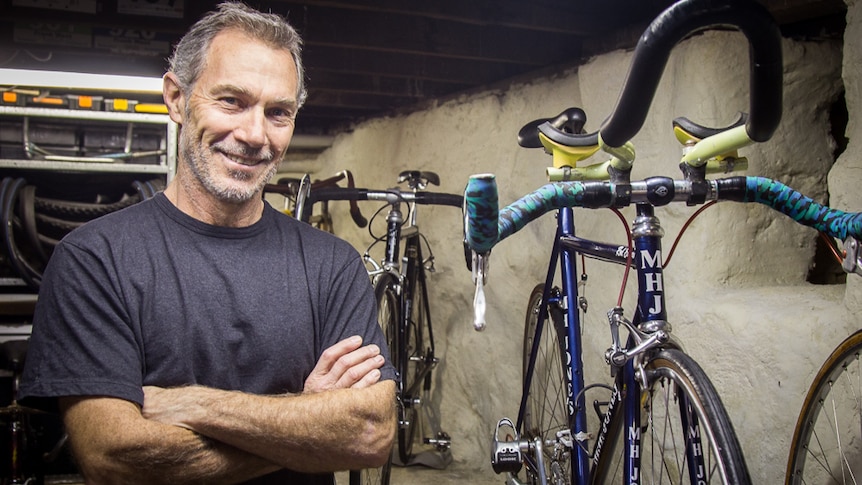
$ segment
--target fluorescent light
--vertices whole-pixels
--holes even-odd
[[[40,87],[118,91],[143,92],[157,94],[162,94],[162,78],[68,72],[13,69],[0,69],[0,85],[24,87]]]

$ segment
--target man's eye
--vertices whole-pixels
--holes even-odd
[[[221,102],[232,106],[236,106],[239,105],[239,101],[237,98],[231,97],[223,97],[222,99],[221,97]]]
[[[269,116],[280,119],[288,119],[293,118],[293,112],[290,110],[279,108],[274,108],[269,111]]]

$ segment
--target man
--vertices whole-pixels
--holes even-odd
[[[53,254],[40,291],[21,394],[32,403],[56,398],[80,470],[89,483],[333,483],[332,471],[380,466],[388,457],[395,428],[393,368],[387,362],[368,277],[357,253],[347,243],[283,215],[263,202],[261,192],[287,149],[305,93],[298,35],[282,18],[228,2],[196,23],[176,48],[162,87],[171,119],[181,125],[177,174],[162,194],[88,224],[66,237]]]

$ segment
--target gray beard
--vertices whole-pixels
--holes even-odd
[[[232,203],[241,203],[252,199],[262,190],[264,186],[276,173],[278,169],[278,164],[273,164],[265,177],[252,187],[241,189],[219,185],[217,180],[208,169],[205,150],[202,146],[193,145],[188,135],[184,136],[181,131],[179,143],[180,158],[186,162],[194,176],[206,190],[220,200]],[[227,153],[238,153],[244,156],[251,156],[266,159],[272,159],[272,153],[268,151],[251,150],[243,146],[228,146],[218,143],[209,149],[211,153],[218,149]],[[238,181],[248,181],[251,176],[246,173],[238,171],[228,171],[229,176]]]

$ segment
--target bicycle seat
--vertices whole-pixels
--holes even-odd
[[[586,113],[580,108],[573,107],[565,110],[555,117],[533,120],[522,127],[518,134],[518,144],[523,147],[528,148],[540,148],[543,146],[538,135],[540,131],[553,140],[557,133],[578,135],[584,133],[583,128],[586,122]],[[597,144],[597,137],[593,133],[591,140],[585,139],[576,146],[588,146]],[[553,129],[541,129],[547,123]]]
[[[0,344],[0,364],[2,368],[11,371],[16,374],[20,373],[23,369],[25,359],[28,347],[28,340],[10,340]]]
[[[749,116],[745,113],[739,113],[738,119],[729,126],[722,128],[711,128],[700,125],[692,121],[685,117],[679,117],[673,120],[673,126],[676,137],[683,145],[690,141],[699,141],[706,138],[745,124]]]
[[[439,186],[440,184],[439,176],[435,172],[425,171],[407,170],[400,173],[398,177],[398,183],[407,182],[410,189],[423,188],[429,183]]]

